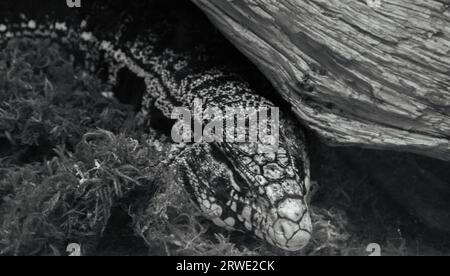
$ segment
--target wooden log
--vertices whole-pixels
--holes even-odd
[[[412,152],[450,161],[450,0],[282,0],[191,0],[207,14],[210,19],[246,56],[252,60],[274,85],[282,96],[291,103],[294,111],[310,128],[314,130],[330,144],[341,145],[352,145]]]

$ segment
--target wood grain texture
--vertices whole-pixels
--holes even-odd
[[[364,0],[191,0],[207,14],[210,19],[244,54],[249,57],[270,80],[282,96],[291,103],[294,111],[310,128],[314,130],[330,144],[359,146],[412,152],[450,161],[450,0],[380,0],[380,7],[373,7]]]

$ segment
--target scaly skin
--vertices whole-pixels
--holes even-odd
[[[189,144],[170,159],[171,165],[176,167],[179,174],[179,182],[183,183],[201,209],[215,224],[228,229],[249,232],[273,245],[286,250],[299,250],[307,244],[311,235],[312,225],[306,200],[309,189],[309,166],[302,135],[292,129],[292,122],[281,116],[279,148],[271,152],[266,150],[266,145],[260,142],[247,142],[243,143],[223,142],[208,143],[204,141]],[[201,47],[187,51],[178,51],[167,46],[164,42],[170,34],[171,24],[162,20],[134,36],[126,36],[127,28],[116,29],[114,33],[104,34],[91,27],[89,19],[75,22],[52,22],[51,17],[37,21],[22,16],[17,20],[0,22],[0,46],[14,37],[50,38],[69,50],[81,53],[82,66],[90,69],[93,74],[97,74],[100,68],[107,68],[107,83],[112,87],[116,84],[118,71],[126,69],[145,81],[146,92],[142,101],[142,108],[137,117],[142,127],[148,126],[150,109],[157,108],[165,117],[170,118],[173,108],[182,106],[193,109],[195,99],[202,99],[203,108],[216,107],[223,111],[228,107],[254,107],[258,114],[263,108],[273,107],[272,103],[260,96],[235,74],[229,72],[225,65],[210,64],[207,51]],[[249,115],[244,118],[249,120]]]

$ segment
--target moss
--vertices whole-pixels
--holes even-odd
[[[119,199],[124,199],[130,191],[135,191],[138,186],[148,186],[150,170],[154,168],[158,154],[145,141],[146,137],[130,131],[134,128],[128,119],[133,117],[131,109],[100,96],[101,86],[92,79],[84,78],[81,70],[77,71],[56,47],[44,41],[35,42],[24,40],[17,40],[10,43],[2,52],[2,65],[0,69],[0,113],[0,137],[2,141],[1,178],[0,185],[2,226],[0,230],[0,253],[25,255],[32,254],[60,254],[69,240],[85,243],[87,249],[93,247],[107,225],[111,210]],[[105,129],[121,133],[117,136]],[[142,143],[132,137],[142,139]]]
[[[101,128],[117,132],[125,127],[125,123],[132,115],[129,108],[118,104],[104,98],[100,92],[103,88],[100,83],[93,78],[88,77],[83,71],[74,69],[69,56],[64,56],[58,48],[47,41],[41,41],[37,43],[27,40],[13,40],[0,54],[0,139],[7,154],[19,161],[29,162],[28,158],[37,159],[53,154],[54,147],[62,145],[72,148],[89,129]]]
[[[1,205],[2,225],[0,232],[0,254],[52,254],[56,252],[61,252],[70,240],[76,241],[83,244],[86,249],[94,249],[99,237],[103,234],[111,214],[111,210],[121,201],[126,201],[127,196],[133,191],[142,187],[150,188],[152,171],[156,166],[156,160],[152,160],[152,156],[156,158],[155,150],[144,142],[141,144],[136,140],[120,135],[116,137],[111,133],[103,130],[85,134],[73,153],[64,150],[60,148],[56,150],[57,156],[46,162],[3,168],[4,176],[0,183],[4,194]]]

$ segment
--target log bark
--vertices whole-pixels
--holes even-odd
[[[246,56],[252,60],[273,84],[281,95],[292,104],[293,111],[312,129],[319,133],[328,143],[338,145],[352,145],[412,152],[450,161],[450,0],[282,0],[191,0],[207,14],[210,19]]]

